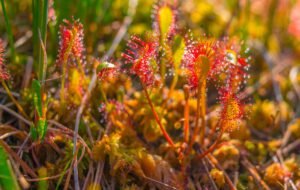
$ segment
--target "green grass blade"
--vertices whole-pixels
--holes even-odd
[[[6,10],[5,3],[4,5],[4,0],[1,0],[1,4],[4,17],[5,21],[6,29],[7,29],[8,37],[10,48],[10,50],[13,63],[15,59],[15,54],[14,43],[12,29],[8,16]]]
[[[42,83],[43,86],[45,80],[46,74],[47,62],[45,61],[44,60],[46,52],[46,37],[47,31],[48,13],[48,0],[44,0],[43,3],[42,8],[43,6],[42,13],[42,17],[40,26],[41,34],[41,38],[39,52],[39,79]],[[43,52],[42,44],[42,42],[45,49]]]
[[[38,74],[38,78],[42,83],[43,84],[44,79],[45,81],[46,71],[47,65],[44,60],[46,50],[45,52],[43,49],[43,45],[46,49],[46,36],[47,32],[48,12],[48,0],[33,0],[32,4],[33,20],[33,29],[34,49],[34,68],[37,74]]]
[[[15,176],[9,161],[8,158],[8,157],[2,146],[0,146],[0,184],[0,189],[6,190],[10,190],[14,189],[15,190],[19,190],[20,188],[17,182],[16,176]]]
[[[34,79],[32,83],[32,88],[34,92],[34,102],[35,108],[39,117],[43,117],[42,108],[42,103],[41,90],[41,86],[39,82],[40,81],[38,81]]]

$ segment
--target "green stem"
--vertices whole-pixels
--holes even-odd
[[[67,171],[67,170],[72,162],[72,159],[68,161],[65,166],[62,172],[62,174],[57,183],[55,190],[58,190],[61,183]]]
[[[62,105],[64,105],[65,101],[65,82],[66,78],[65,80],[66,76],[66,67],[67,65],[65,61],[62,66],[62,74],[61,83],[61,87],[60,96]]]
[[[9,21],[5,6],[4,1],[5,0],[1,0],[2,9],[5,21],[5,23],[8,35],[9,45],[10,43],[10,49],[11,55],[13,62],[15,59],[15,54],[14,43],[12,29],[11,25]]]
[[[40,26],[41,28],[41,39],[39,47],[39,64],[38,62],[39,68],[39,79],[41,82],[42,86],[44,86],[44,83],[46,76],[47,62],[43,60],[46,55],[46,39],[47,31],[48,13],[48,0],[44,0],[43,2],[42,17]],[[41,46],[45,46],[44,47],[45,50],[43,52],[43,47]],[[43,45],[41,44],[43,43]]]

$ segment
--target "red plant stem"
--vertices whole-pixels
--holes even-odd
[[[193,132],[192,139],[191,137],[190,148],[188,149],[191,149],[196,139],[197,135],[199,131],[199,121],[200,105],[200,83],[198,87],[197,102],[197,106],[196,115],[195,126]]]
[[[215,142],[205,151],[199,155],[197,155],[197,159],[202,159],[204,157],[208,154],[215,150],[215,148],[219,145],[219,141],[220,141],[222,136],[224,132],[224,128],[223,130],[222,128]]]
[[[152,102],[145,86],[143,84],[143,89],[145,93],[148,103],[149,104],[155,119],[161,130],[168,143],[173,147],[175,147],[175,146],[172,139],[171,138],[168,134],[167,132],[162,125],[162,124],[156,111],[155,110],[154,106]]]
[[[204,144],[205,129],[206,123],[205,119],[206,109],[206,79],[204,79],[201,86],[200,95],[200,112],[201,122],[200,135],[199,133],[200,137],[199,138],[200,144]]]
[[[206,91],[205,93],[206,87],[206,79],[200,79],[199,82],[198,86],[197,101],[197,106],[196,115],[195,126],[192,137],[189,148],[190,151],[194,143],[195,142],[199,132],[200,130],[200,143],[203,144],[204,140],[205,126],[205,112],[206,108],[205,104],[206,100]],[[201,116],[202,123],[201,128],[201,132],[200,129],[199,124],[199,119]]]
[[[188,86],[184,86],[185,99],[184,114],[184,140],[187,144],[189,140],[189,88]]]

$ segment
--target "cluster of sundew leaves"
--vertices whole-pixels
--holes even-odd
[[[62,65],[68,62],[68,63],[72,64],[83,61],[84,57],[83,53],[85,49],[84,47],[83,40],[84,35],[83,30],[83,25],[77,20],[72,19],[72,21],[64,20],[59,29],[59,49],[57,59],[57,63],[58,65]]]
[[[234,41],[229,41],[228,39],[218,40],[204,36],[198,40],[194,40],[185,36],[185,38],[176,36],[176,17],[175,8],[166,3],[154,6],[153,18],[155,19],[154,26],[155,31],[144,40],[134,34],[127,44],[127,48],[122,55],[125,61],[125,67],[129,74],[137,75],[143,86],[148,87],[152,86],[158,81],[157,76],[158,68],[162,69],[158,64],[159,51],[167,52],[167,57],[174,53],[174,59],[167,60],[173,64],[174,68],[170,73],[174,71],[178,76],[178,70],[184,70],[183,74],[189,85],[191,91],[196,91],[201,81],[208,79],[215,83],[220,95],[219,100],[222,106],[222,110],[220,114],[221,127],[228,131],[232,129],[236,129],[238,125],[238,121],[244,116],[244,106],[238,95],[242,85],[246,83],[248,77],[247,72],[249,68],[249,58],[241,57],[240,51],[240,46]],[[111,74],[115,75],[118,70],[116,66],[108,62],[100,63],[100,71],[98,75],[101,80]],[[177,51],[172,52],[172,48],[169,44],[177,44],[178,37],[181,42]],[[163,78],[166,76],[160,76]],[[158,48],[163,47],[163,49]]]
[[[190,40],[184,51],[182,60],[182,69],[184,70],[184,74],[192,91],[195,91],[199,85],[200,81],[208,79],[215,83],[219,91],[220,98],[219,99],[223,108],[220,115],[223,127],[229,130],[237,127],[237,121],[242,118],[244,113],[243,106],[238,94],[241,90],[241,86],[247,81],[248,76],[247,71],[249,68],[248,59],[243,57],[239,53],[239,48],[237,44],[231,44],[227,40],[219,41],[212,39],[208,39],[204,37],[204,38],[197,41]],[[155,55],[157,46],[152,45],[160,42],[156,42],[150,41],[143,41],[135,36],[133,38],[134,42],[130,40],[127,46],[129,47],[123,55],[126,59],[126,64],[131,63],[130,72],[139,76],[142,84],[146,86],[150,86],[153,85],[155,72],[151,61],[156,59],[157,55]],[[219,75],[223,75],[222,81],[220,80]]]
[[[237,50],[231,45],[227,45],[228,43],[223,43],[227,46],[225,51],[225,56],[221,55],[223,61],[228,63],[226,64],[220,64],[221,70],[226,74],[220,73],[216,73],[222,76],[217,77],[217,81],[219,82],[218,87],[220,95],[220,101],[223,107],[221,114],[221,117],[227,122],[226,125],[232,125],[230,122],[240,118],[242,116],[243,112],[242,108],[243,106],[239,97],[238,93],[242,85],[246,80],[241,80],[241,78],[246,79],[247,75],[243,70],[247,70],[248,68],[247,66],[243,67],[244,64],[244,60],[240,60],[240,56]],[[106,61],[100,68],[101,72],[99,72],[99,77],[102,81],[108,76],[104,74],[112,72],[110,71],[115,71],[116,66]],[[161,15],[163,12],[172,13],[168,10],[168,6],[164,6],[165,10],[161,11]],[[282,167],[275,167],[276,170],[280,170]],[[173,40],[169,36],[171,35],[164,35],[168,36],[168,40]],[[237,69],[237,64],[241,69],[241,70]],[[228,65],[233,68],[228,69]],[[224,82],[222,84],[222,80],[218,80],[221,78]],[[246,63],[248,62],[248,58],[246,59]],[[269,171],[266,173],[274,173]],[[169,23],[171,23],[170,21],[173,20],[169,19]],[[277,180],[272,179],[273,182]],[[235,78],[236,75],[239,78]],[[284,177],[278,177],[281,179]],[[194,78],[197,80],[197,77]],[[137,75],[137,73],[133,73]],[[230,75],[227,73],[231,73]],[[222,66],[227,65],[224,67]],[[232,71],[234,72],[227,72]],[[234,49],[234,51],[231,50]]]
[[[2,40],[0,38],[0,79],[3,80],[7,80],[9,79],[9,75],[6,69],[5,63],[3,62],[5,62],[4,55],[5,51],[4,53],[4,45]]]

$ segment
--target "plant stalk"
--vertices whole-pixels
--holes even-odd
[[[62,66],[62,74],[61,83],[61,87],[60,96],[62,105],[64,105],[65,101],[65,88],[66,72],[66,67],[67,65],[65,61]]]
[[[201,122],[200,135],[199,140],[200,144],[204,144],[205,129],[206,125],[205,114],[206,116],[206,81],[204,78],[202,85],[201,84],[200,97],[200,114]]]
[[[205,128],[205,121],[206,103],[206,80],[207,79],[203,78],[199,80],[197,98],[197,107],[196,114],[195,127],[193,131],[193,135],[190,144],[189,149],[191,149],[198,135],[199,134],[199,140],[200,144],[203,144],[204,140]],[[201,118],[201,127],[199,127],[199,118]],[[199,133],[200,132],[200,135]]]
[[[216,147],[218,146],[223,134],[224,134],[224,129],[222,128],[217,138],[213,144],[205,151],[199,155],[198,154],[197,159],[202,159],[204,157],[208,154],[215,150]]]
[[[184,111],[184,142],[188,143],[189,139],[189,88],[186,84],[184,87],[185,100]]]
[[[171,138],[168,134],[166,130],[164,128],[162,124],[156,111],[155,110],[154,106],[151,100],[147,90],[145,86],[143,84],[143,89],[145,93],[148,103],[149,104],[155,119],[161,130],[165,138],[169,144],[173,147],[175,147],[175,146],[172,139]]]

